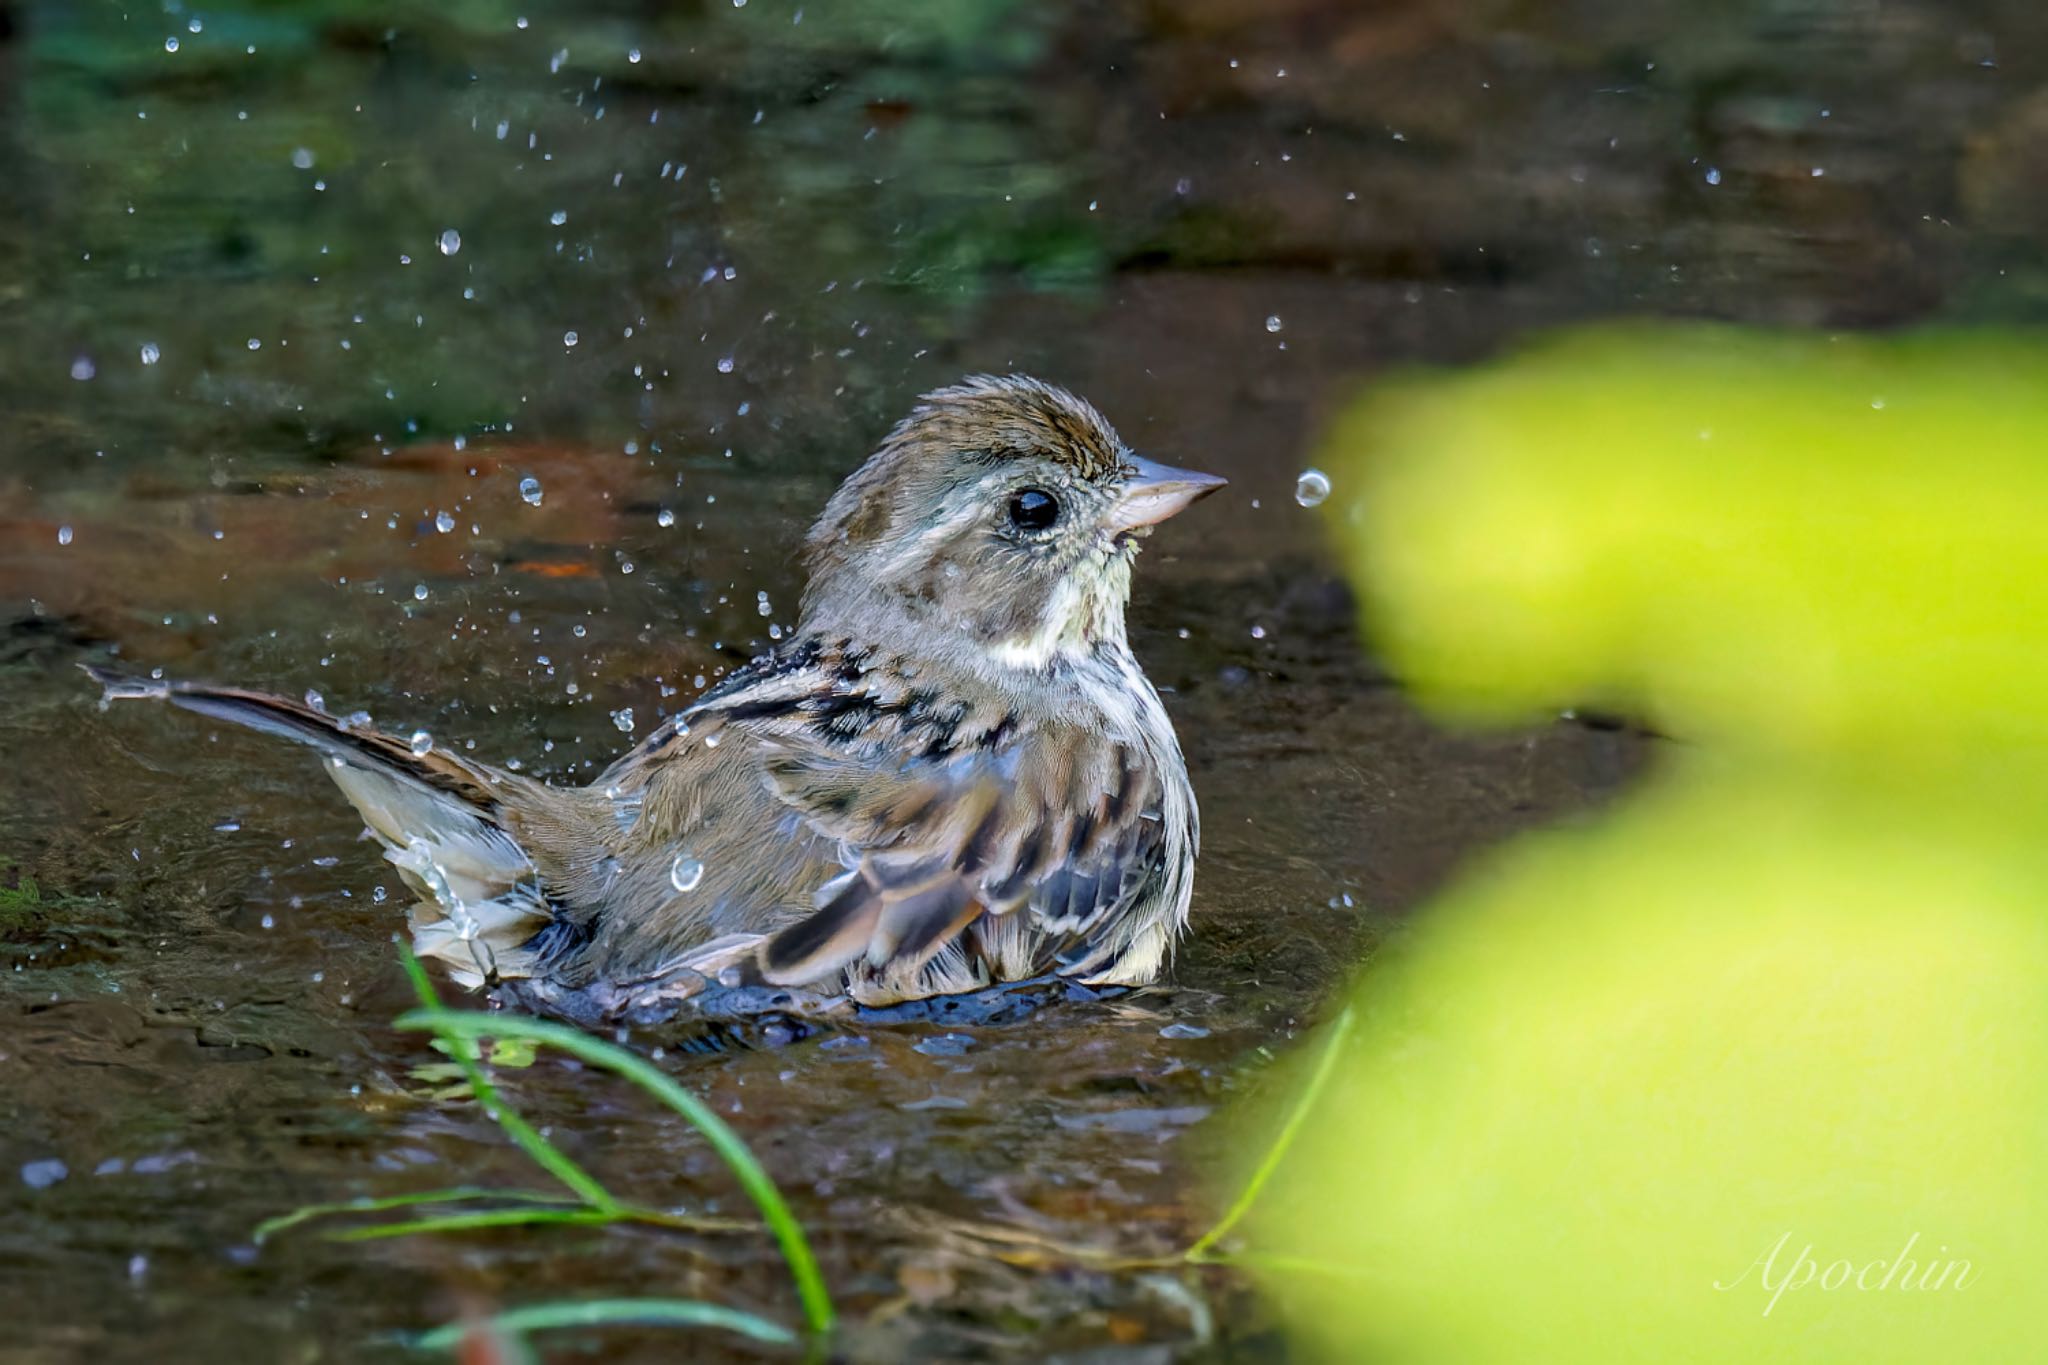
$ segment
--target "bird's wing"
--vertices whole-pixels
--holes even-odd
[[[1128,944],[1130,931],[1119,923],[1168,872],[1164,777],[1145,754],[1070,718],[1024,722],[998,701],[942,696],[875,653],[812,643],[745,671],[704,698],[685,718],[698,739],[737,729],[750,737],[764,778],[778,798],[840,848],[845,871],[818,890],[814,913],[769,938],[758,959],[769,981],[800,985],[849,967],[901,981],[950,948],[965,958],[947,961],[1005,980],[1053,969],[1086,974]]]

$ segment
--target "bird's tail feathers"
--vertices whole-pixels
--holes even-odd
[[[359,813],[403,879],[421,898],[410,914],[416,953],[446,961],[453,975],[471,986],[491,978],[529,975],[534,962],[523,946],[553,913],[539,888],[534,864],[502,819],[503,796],[528,780],[325,713],[313,705],[270,694],[205,684],[132,678],[86,664],[85,669],[104,689],[103,706],[116,700],[155,699],[311,747],[325,758],[325,769]]]

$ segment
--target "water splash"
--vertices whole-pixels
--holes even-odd
[[[637,791],[629,794],[620,786],[616,784],[607,788],[605,794],[612,807],[613,820],[621,833],[629,833],[639,822],[643,806],[643,796]]]
[[[417,882],[443,911],[458,940],[468,945],[472,961],[479,972],[488,979],[496,973],[495,959],[489,944],[482,937],[482,924],[451,886],[446,873],[436,857],[434,845],[419,836],[411,836],[403,853],[389,852],[386,857],[396,866],[411,873]]]

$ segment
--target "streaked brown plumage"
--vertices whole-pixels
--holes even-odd
[[[1094,409],[1062,389],[1018,377],[978,377],[928,395],[834,495],[806,542],[810,576],[793,636],[723,681],[582,789],[561,788],[356,728],[283,698],[229,689],[108,679],[110,696],[150,695],[311,744],[421,899],[412,916],[416,947],[470,982],[524,979],[524,997],[589,1016],[683,1001],[711,980],[764,982],[881,1004],[1054,973],[1093,983],[1139,984],[1155,978],[1185,923],[1198,833],[1194,799],[1171,723],[1127,645],[1123,618],[1137,536],[1222,483],[1136,457]]]

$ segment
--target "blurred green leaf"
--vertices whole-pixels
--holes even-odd
[[[2048,1271],[2048,1199],[2039,1144],[2048,1113],[2048,842],[2037,837],[2040,788],[1941,791],[1931,808],[1905,792],[1792,771],[1699,770],[1592,829],[1526,839],[1429,910],[1414,951],[1369,974],[1358,993],[1359,1044],[1249,1223],[1252,1246],[1291,1262],[1261,1277],[1318,1359],[1787,1361],[2025,1358],[2038,1331],[2034,1288]],[[1876,1289],[1910,1242],[1911,1287]],[[1821,1285],[1839,1261],[1865,1281]]]
[[[1932,760],[2023,745],[2035,762],[2048,745],[2048,489],[2048,343],[2027,335],[1793,336],[1729,328],[1624,326],[1564,335],[1472,372],[1387,381],[1341,419],[1324,458],[1338,481],[1331,504],[1376,644],[1421,699],[1465,719],[1522,720],[1579,703],[1633,711],[1675,735],[1806,752],[1874,752]]]
[[[1384,954],[1359,986],[1357,1045],[1250,1220],[1255,1266],[1319,1359],[1796,1361],[2024,1358],[2038,1333],[2033,1289],[2048,1272],[2048,1195],[2039,1140],[2048,1123],[2048,829],[2048,346],[2024,336],[1807,337],[1640,325],[1568,334],[1476,371],[1389,381],[1343,417],[1324,456],[1340,491],[1332,503],[1375,641],[1421,698],[1449,717],[1507,722],[1587,701],[1646,716],[1675,736],[1647,787],[1596,823],[1525,837],[1475,870],[1423,914],[1407,951]]]

